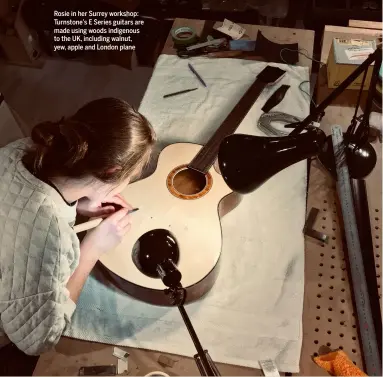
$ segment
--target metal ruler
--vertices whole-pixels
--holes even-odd
[[[367,376],[381,376],[381,357],[376,336],[373,318],[364,267],[362,254],[355,213],[349,172],[345,155],[345,147],[342,128],[339,126],[332,126],[332,140],[334,151],[337,175],[337,189],[341,204],[345,232],[353,291],[359,325],[360,336]]]

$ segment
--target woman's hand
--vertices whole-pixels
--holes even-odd
[[[131,216],[127,213],[131,208],[129,205],[129,208],[124,208],[116,212],[101,222],[102,223],[92,230],[88,232],[81,243],[81,257],[95,261],[99,259],[101,255],[113,249],[121,242],[123,237],[127,234],[131,227]]]
[[[124,199],[120,194],[118,194],[102,202],[93,202],[87,198],[83,198],[79,199],[77,206],[77,213],[84,216],[89,217],[100,217],[107,216],[115,212],[116,212],[116,208],[126,208],[133,209]]]

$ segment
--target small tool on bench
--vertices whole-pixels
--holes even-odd
[[[79,371],[79,376],[112,376],[117,375],[117,370],[115,365],[103,365],[101,366],[85,366],[80,368]]]
[[[313,229],[313,226],[319,212],[319,209],[313,207],[311,209],[305,224],[304,226],[303,233],[308,236],[316,239],[323,242],[328,243],[329,237],[325,234],[317,231]]]
[[[281,102],[284,98],[287,91],[290,87],[289,85],[281,85],[270,97],[266,102],[262,108],[263,112],[267,113]]]
[[[199,88],[191,88],[193,89],[188,89],[172,93],[164,95],[163,98],[166,98],[182,94],[197,90]]]

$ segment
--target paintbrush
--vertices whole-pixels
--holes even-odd
[[[92,229],[98,226],[104,219],[103,217],[99,217],[75,226],[74,225],[73,230],[76,232],[74,233],[78,233]],[[135,212],[139,210],[139,208],[135,208],[133,209],[128,211],[128,214],[130,214]]]

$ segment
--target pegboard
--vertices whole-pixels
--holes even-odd
[[[333,350],[342,349],[358,367],[363,368],[361,349],[351,293],[350,284],[342,241],[342,232],[340,218],[337,213],[340,209],[336,191],[335,183],[323,169],[318,161],[313,161],[311,168],[308,202],[307,206],[308,212],[313,206],[320,210],[313,228],[328,235],[329,239],[328,243],[323,243],[312,238],[306,237],[305,244],[305,288],[303,330],[304,334],[301,361],[301,375],[326,375],[326,372],[315,365],[312,359],[327,348]],[[382,242],[381,237],[382,217],[380,200],[369,200],[369,207],[375,258],[376,276],[378,282],[379,296],[381,299],[381,274]]]

